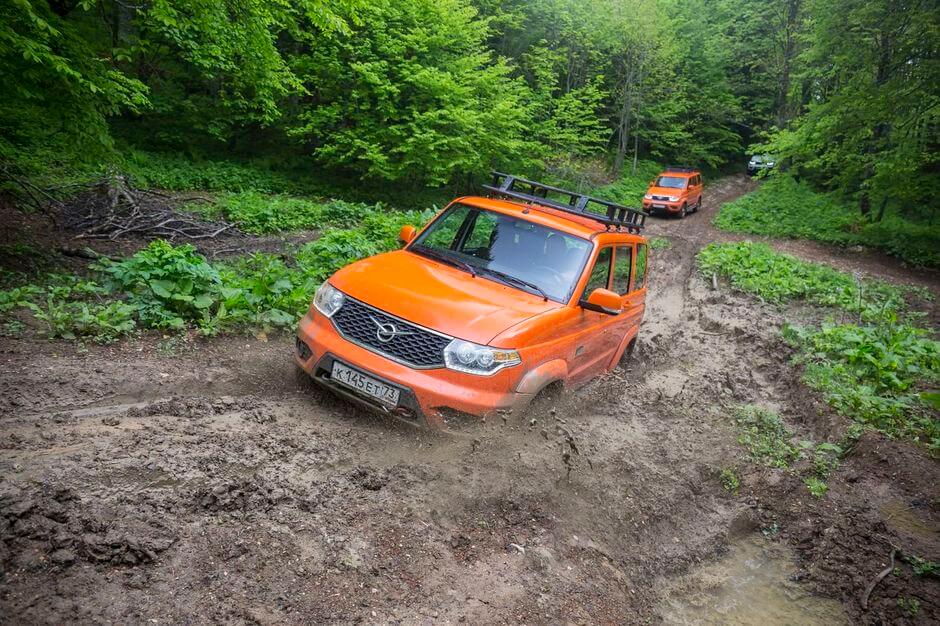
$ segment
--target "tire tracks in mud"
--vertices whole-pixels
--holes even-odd
[[[611,622],[657,618],[663,584],[720,555],[729,539],[761,524],[767,472],[752,471],[741,478],[748,496],[735,499],[722,489],[717,471],[741,456],[726,415],[736,403],[761,402],[789,408],[796,383],[776,334],[777,312],[709,286],[695,274],[695,253],[715,236],[709,222],[718,204],[748,190],[753,182],[735,176],[708,187],[704,209],[682,220],[650,220],[649,235],[670,237],[671,249],[653,251],[649,305],[635,356],[611,374],[573,392],[539,403],[533,411],[469,427],[457,438],[420,432],[368,415],[294,380],[290,339],[262,342],[209,341],[180,356],[159,356],[152,344],[51,354],[55,347],[10,344],[0,396],[0,514],[2,525],[0,610],[29,622],[84,621],[263,622]]]

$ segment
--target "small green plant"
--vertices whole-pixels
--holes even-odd
[[[898,606],[907,617],[912,618],[918,615],[920,611],[921,605],[920,601],[915,598],[903,597],[899,597],[897,601]]]
[[[722,468],[719,477],[723,487],[725,490],[734,495],[738,494],[740,486],[740,480],[736,471],[735,468]]]
[[[905,559],[912,567],[915,574],[919,576],[940,576],[940,563],[929,560],[913,555],[905,555]]]
[[[828,492],[828,486],[826,482],[818,477],[815,476],[811,476],[804,479],[804,483],[812,495],[817,498],[822,498]]]
[[[765,527],[761,529],[761,533],[766,537],[775,537],[780,533],[780,528],[777,522],[773,522],[770,526]]]
[[[748,449],[750,460],[772,467],[786,469],[798,456],[798,448],[790,443],[793,434],[787,429],[779,415],[756,405],[746,405],[737,408],[732,418],[739,430],[738,441]]]
[[[649,245],[651,249],[668,249],[672,247],[671,240],[665,237],[654,237],[649,240]]]

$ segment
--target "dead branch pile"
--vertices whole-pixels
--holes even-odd
[[[66,228],[78,232],[76,238],[114,240],[129,236],[175,240],[195,240],[216,238],[224,233],[236,235],[237,231],[232,223],[206,220],[197,215],[175,210],[173,206],[179,202],[197,198],[177,198],[152,190],[134,188],[125,176],[113,172],[96,181],[53,188],[41,188],[5,168],[0,175],[18,186],[26,203],[47,214],[57,223],[61,221]]]

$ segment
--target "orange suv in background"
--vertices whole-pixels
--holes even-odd
[[[412,225],[401,228],[402,249],[360,260],[336,272],[319,288],[307,315],[299,322],[295,362],[318,383],[360,405],[416,424],[443,427],[467,416],[484,417],[523,407],[549,385],[577,386],[614,368],[633,345],[644,313],[647,288],[648,241],[639,234],[646,214],[615,204],[504,174],[494,174],[493,184],[483,186],[498,198],[472,196],[455,199],[418,233]]]
[[[654,213],[678,214],[681,219],[691,212],[698,212],[702,203],[702,190],[703,186],[701,174],[697,169],[669,167],[653,181],[652,180],[643,200],[643,207],[646,212]]]

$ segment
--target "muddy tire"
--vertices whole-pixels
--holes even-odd
[[[622,354],[619,361],[618,365],[622,367],[626,368],[633,358],[633,353],[634,353],[637,341],[637,337],[634,337],[629,343]]]
[[[683,219],[687,216],[688,212],[688,208],[687,204],[683,204],[683,205],[679,214],[679,219]]]
[[[697,213],[701,210],[703,201],[703,196],[700,196],[700,197],[697,204],[696,205],[694,212]]]

